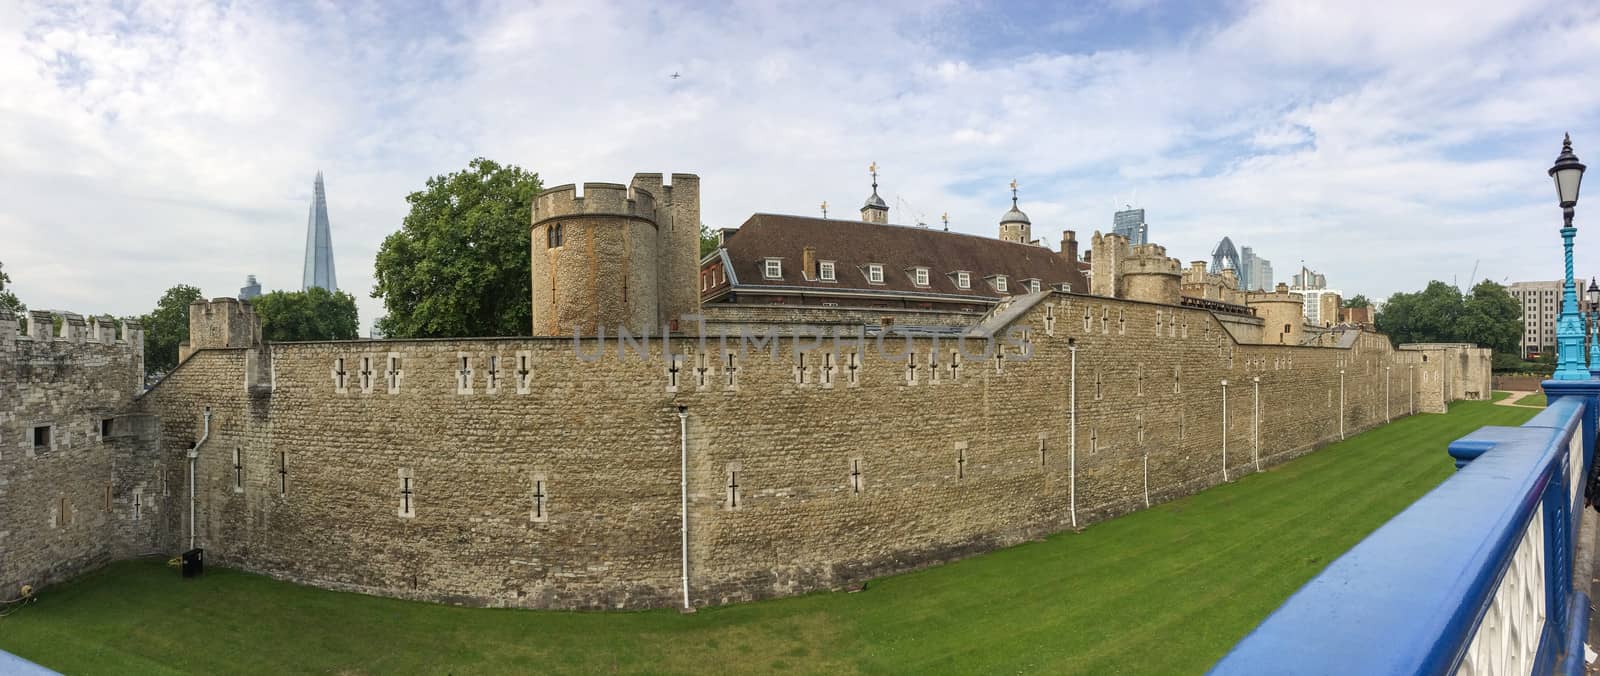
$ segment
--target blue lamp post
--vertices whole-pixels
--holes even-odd
[[[1558,366],[1553,377],[1556,381],[1585,380],[1590,378],[1584,353],[1584,333],[1573,275],[1573,240],[1577,231],[1573,224],[1574,208],[1578,200],[1580,184],[1585,167],[1572,152],[1570,134],[1564,137],[1562,152],[1548,172],[1555,182],[1558,191],[1559,203],[1563,210],[1564,225],[1560,232],[1563,239],[1565,270],[1561,313],[1557,328]]]
[[[1586,315],[1587,319],[1586,337],[1588,341],[1588,361],[1591,374],[1600,377],[1600,283],[1593,276],[1585,294],[1587,311]]]

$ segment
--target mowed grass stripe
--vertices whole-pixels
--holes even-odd
[[[1416,415],[1205,492],[1068,533],[967,560],[872,582],[862,594],[830,593],[704,610],[686,617],[667,610],[636,613],[577,613],[466,609],[323,591],[222,569],[187,583],[159,562],[123,562],[69,584],[45,590],[42,602],[0,621],[0,647],[71,673],[770,673],[980,673],[1176,674],[1201,672],[1326,564],[1454,471],[1444,445],[1482,425],[1520,425],[1539,410],[1462,401],[1446,415]]]

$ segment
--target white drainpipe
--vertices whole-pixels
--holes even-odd
[[[680,422],[680,517],[681,555],[681,572],[683,603],[683,608],[687,610],[691,609],[689,593],[688,568],[688,543],[687,532],[688,528],[687,511],[687,407],[680,405],[678,409],[678,415]]]
[[[196,533],[196,466],[200,448],[208,440],[211,417],[211,408],[206,406],[203,416],[204,423],[202,436],[188,452],[189,464],[189,549],[195,549]]]
[[[1391,400],[1390,392],[1391,388],[1391,376],[1390,371],[1391,367],[1386,365],[1385,368],[1385,390],[1386,412],[1386,422],[1392,421]]]
[[[1227,438],[1228,434],[1227,389],[1228,382],[1225,378],[1221,380],[1222,394],[1222,458],[1223,464],[1222,468],[1225,482],[1229,481],[1227,454]]]
[[[1069,339],[1069,351],[1071,355],[1069,409],[1069,501],[1072,527],[1076,528],[1076,478],[1075,474],[1076,446],[1076,349],[1075,340]]]
[[[1252,423],[1253,451],[1255,468],[1257,472],[1261,471],[1259,456],[1260,446],[1260,405],[1259,401],[1260,393],[1260,377],[1256,376],[1252,378],[1253,386],[1253,418]]]
[[[1341,440],[1345,439],[1345,386],[1344,381],[1345,369],[1339,369],[1340,383],[1339,408],[1338,414],[1339,418],[1339,432]]]

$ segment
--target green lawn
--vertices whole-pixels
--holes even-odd
[[[830,593],[711,609],[687,617],[670,610],[632,613],[582,613],[467,609],[318,590],[216,568],[197,581],[185,581],[159,561],[124,562],[69,584],[45,589],[38,603],[0,620],[0,647],[68,673],[551,673],[700,673],[757,672],[1187,674],[1200,673],[1314,573],[1453,471],[1445,444],[1484,424],[1518,425],[1539,411],[1463,401],[1444,415],[1420,415],[1371,431],[1288,464],[1188,498],[1070,533],[937,568],[875,581],[861,594]]]
[[[1547,405],[1546,396],[1541,391],[1524,397],[1515,403],[1521,405],[1543,407]]]

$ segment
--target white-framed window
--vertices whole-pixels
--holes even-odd
[[[884,282],[883,267],[881,264],[868,264],[867,276],[869,283],[880,284]]]
[[[1038,293],[1041,289],[1041,282],[1037,279],[1031,279],[1026,282],[1030,293]]]
[[[956,286],[960,289],[971,289],[971,276],[969,272],[965,271],[958,271],[956,274]]]
[[[925,287],[929,285],[929,269],[925,267],[918,267],[913,269],[912,273],[913,279],[915,285]]]
[[[835,265],[833,261],[820,261],[818,271],[818,276],[821,281],[836,281],[835,270]]]
[[[994,285],[996,290],[1001,293],[1008,293],[1007,277],[1003,275],[998,275],[994,277]]]
[[[782,279],[782,260],[770,258],[764,261],[763,274],[766,279]]]

